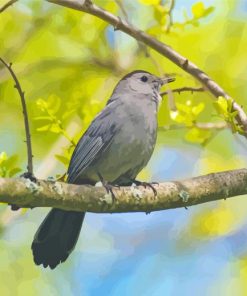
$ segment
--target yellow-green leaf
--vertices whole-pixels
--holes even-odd
[[[69,162],[69,158],[65,156],[56,154],[55,157],[61,162],[65,165],[67,166]]]
[[[48,131],[50,129],[50,125],[46,125],[41,127],[40,127],[35,130],[42,132],[43,131]]]
[[[197,105],[192,107],[192,111],[193,115],[197,116],[204,110],[205,104],[203,103],[201,103]]]
[[[1,152],[0,157],[0,165],[4,163],[7,159],[8,157],[6,153],[7,152]]]
[[[186,133],[185,138],[187,141],[195,143],[203,144],[211,135],[211,131],[207,130],[203,130],[196,127],[193,127]]]
[[[204,3],[202,2],[198,2],[194,4],[193,4],[192,8],[192,12],[195,18],[199,18],[203,16],[204,16],[205,10]]]
[[[17,167],[15,168],[14,168],[10,170],[8,175],[10,176],[8,177],[12,177],[17,174],[21,172],[21,169]]]
[[[214,104],[219,114],[224,115],[226,117],[228,113],[228,103],[226,99],[227,98],[225,98],[221,96],[220,96],[216,102],[214,102]]]
[[[200,2],[195,3],[192,7],[192,13],[194,17],[194,18],[198,19],[206,16],[211,13],[214,9],[215,8],[211,6],[207,8],[205,8],[204,3],[200,1]]]
[[[160,0],[139,0],[139,2],[145,5],[158,5],[160,2]]]
[[[61,129],[58,124],[54,123],[55,124],[51,124],[49,130],[54,133],[60,133],[61,131]]]

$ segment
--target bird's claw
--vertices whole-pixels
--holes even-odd
[[[99,178],[101,182],[107,193],[107,194],[111,193],[112,198],[112,202],[113,204],[116,200],[116,197],[113,191],[114,186],[116,188],[120,188],[120,186],[119,185],[115,185],[114,183],[114,185],[104,180],[104,179],[100,173],[98,173]]]
[[[157,195],[157,191],[153,185],[159,185],[159,183],[157,182],[146,182],[134,180],[132,181],[138,186],[142,186],[146,189],[147,187],[151,189],[152,190],[154,194],[154,199]]]
[[[113,188],[116,187],[118,187],[107,182],[103,182],[105,183],[102,183],[107,192],[107,194],[111,193],[112,199],[113,204],[116,200],[116,197],[113,191]]]
[[[19,176],[26,179],[28,179],[32,182],[36,183],[37,181],[36,177],[31,173],[30,172],[26,172],[21,175]],[[16,211],[22,208],[14,204],[9,204],[11,203],[7,204],[10,206],[12,211]]]

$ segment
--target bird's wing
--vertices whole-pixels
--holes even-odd
[[[114,136],[118,130],[117,122],[113,120],[114,116],[110,116],[114,110],[114,106],[110,106],[114,103],[106,106],[100,114],[94,119],[89,127],[85,133],[81,138],[78,143],[73,153],[68,170],[68,182],[71,183],[75,182],[79,175],[81,175],[85,169],[89,166],[100,156],[103,151],[107,150],[111,143]]]

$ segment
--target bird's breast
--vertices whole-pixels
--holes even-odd
[[[114,121],[117,126],[117,131],[111,141],[106,151],[102,153],[101,157],[91,166],[87,170],[86,174],[89,179],[97,179],[97,171],[101,173],[105,180],[112,182],[116,180],[123,180],[123,178],[135,178],[136,176],[148,162],[153,152],[156,140],[157,126],[157,117],[155,108],[149,109],[142,106],[137,107],[134,103],[130,105],[126,104],[119,108],[114,109]]]

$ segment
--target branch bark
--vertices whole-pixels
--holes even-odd
[[[134,38],[138,41],[140,41],[147,45],[167,58],[179,67],[191,75],[196,79],[209,91],[217,98],[220,96],[226,97],[227,101],[230,97],[225,90],[220,87],[217,83],[204,72],[188,59],[177,52],[172,48],[164,43],[161,42],[155,38],[141,30],[135,27],[127,22],[96,5],[90,0],[45,0],[51,3],[66,7],[87,13],[95,16],[109,23],[116,29],[126,33]],[[234,111],[238,112],[236,119],[239,125],[241,125],[244,131],[244,135],[247,139],[247,116],[242,107],[234,101],[232,106]]]
[[[123,187],[115,189],[116,202],[112,203],[111,196],[106,195],[105,189],[101,187],[96,187],[88,185],[76,185],[59,182],[51,182],[39,180],[35,183],[28,179],[22,178],[10,179],[0,178],[0,202],[14,204],[20,207],[53,207],[66,210],[94,212],[99,213],[141,212],[149,212],[190,206],[241,195],[247,194],[247,168],[210,174],[180,181],[165,182],[158,185],[154,185],[157,191],[157,195],[155,198],[152,190],[141,187]]]
[[[11,6],[19,0],[11,0],[9,1],[0,8],[0,13],[1,13],[7,9],[7,8]]]

